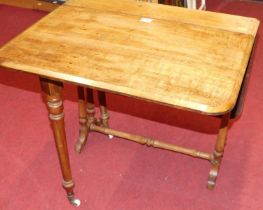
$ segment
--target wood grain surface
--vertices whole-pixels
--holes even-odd
[[[57,4],[49,3],[44,1],[38,0],[0,0],[0,4],[14,6],[25,8],[37,10],[48,11],[52,11],[58,7],[58,5]]]
[[[77,84],[151,101],[158,103],[211,115],[219,115],[230,111],[235,104],[247,65],[259,23],[256,19],[201,11],[195,11],[170,6],[137,2],[130,0],[114,0],[110,1],[96,0],[71,0],[65,5],[60,7],[2,48],[0,52],[0,64],[5,67]]]

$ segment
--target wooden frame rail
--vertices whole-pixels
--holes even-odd
[[[191,149],[179,146],[161,141],[151,138],[132,134],[116,130],[100,126],[93,123],[93,124],[90,125],[90,130],[93,131],[99,132],[108,135],[110,135],[118,137],[145,145],[153,147],[172,151],[180,153],[187,155],[204,159],[212,161],[213,159],[213,155],[208,153],[199,151],[194,149]]]

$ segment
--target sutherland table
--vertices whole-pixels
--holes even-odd
[[[80,152],[86,141],[89,131],[95,131],[128,139],[146,145],[174,151],[209,160],[212,164],[207,184],[210,189],[214,187],[223,154],[227,133],[229,119],[240,102],[239,97],[246,71],[259,23],[257,19],[200,11],[193,11],[182,8],[139,2],[131,0],[70,0],[4,46],[0,51],[0,64],[4,67],[39,75],[42,89],[47,99],[47,103],[63,177],[63,184],[70,202],[77,206],[80,201],[74,198],[73,189],[74,185],[71,173],[64,127],[63,103],[61,96],[63,82],[75,83],[78,87],[80,123],[80,136],[76,146],[76,151]],[[105,97],[106,91],[157,103],[202,114],[220,117],[221,122],[214,152],[207,153],[170,144],[150,138],[126,133],[109,128]],[[96,120],[94,110],[92,89],[99,89],[99,95],[101,118]]]

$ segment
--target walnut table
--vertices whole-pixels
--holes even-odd
[[[76,146],[77,151],[80,152],[86,140],[89,131],[96,131],[109,135],[114,135],[146,145],[166,149],[209,160],[211,165],[208,181],[208,188],[214,187],[224,150],[230,116],[237,103],[259,24],[258,20],[251,18],[209,12],[188,10],[187,9],[130,0],[70,0],[1,48],[0,53],[0,66],[33,74],[40,76],[41,86],[46,98],[63,177],[63,184],[70,202],[75,205],[79,205],[79,201],[74,196],[73,190],[74,184],[71,173],[64,126],[63,102],[61,96],[63,82],[75,83],[79,88],[80,126],[80,136]],[[214,151],[210,153],[203,152],[174,145],[153,139],[126,133],[109,128],[108,123],[108,114],[106,109],[105,92],[110,92],[153,102],[206,115],[221,117],[221,123]],[[101,119],[95,119],[92,93],[92,89],[100,90],[101,114]]]

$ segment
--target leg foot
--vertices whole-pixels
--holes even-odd
[[[86,142],[88,134],[88,130],[85,126],[85,128],[80,128],[80,132],[79,137],[76,144],[75,145],[75,150],[77,153],[81,153],[82,149]]]
[[[219,168],[214,166],[212,166],[209,173],[208,183],[207,188],[211,190],[213,190],[215,186],[216,180],[218,173]]]
[[[74,194],[68,194],[67,197],[69,201],[72,205],[77,207],[80,206],[81,202],[80,200],[74,197]]]
[[[218,175],[221,162],[223,154],[224,153],[217,153],[215,150],[213,154],[213,159],[211,161],[212,165],[209,173],[208,182],[207,188],[211,190],[214,189],[216,182],[217,177]]]

